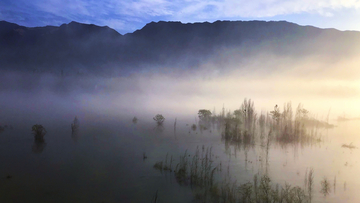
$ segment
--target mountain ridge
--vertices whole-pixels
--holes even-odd
[[[199,67],[203,61],[209,60],[222,61],[223,59],[214,59],[221,55],[221,50],[235,50],[234,56],[226,56],[238,60],[255,53],[267,51],[276,54],[298,56],[305,54],[319,54],[331,55],[340,50],[347,52],[352,52],[351,45],[360,41],[360,32],[352,31],[341,31],[334,29],[323,29],[312,26],[302,26],[286,21],[221,21],[198,23],[182,23],[178,21],[169,21],[150,22],[140,29],[123,35],[108,26],[99,26],[92,24],[79,23],[74,21],[58,26],[32,27],[31,28],[0,20],[0,69],[25,70],[55,70],[76,71],[80,69],[92,72],[104,72],[112,70],[127,72],[137,71],[145,68],[171,66],[175,68],[185,66],[191,68]]]

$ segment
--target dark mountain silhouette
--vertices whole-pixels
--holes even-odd
[[[300,26],[296,24],[283,21],[277,22],[253,21],[217,21],[213,23],[193,23],[184,24],[180,22],[151,22],[135,32],[122,35],[111,28],[73,22],[59,26],[50,26],[29,28],[0,20],[0,68],[4,69],[36,71],[48,71],[85,72],[102,73],[116,71],[124,72],[135,71],[151,67],[196,68],[204,61],[210,60],[221,67],[231,60],[242,60],[249,56],[262,52],[267,52],[278,55],[297,57],[316,55],[327,57],[339,57],[360,52],[358,48],[353,46],[360,41],[360,33],[352,31],[340,31],[333,29],[322,29],[310,26]],[[231,50],[231,54],[226,54],[226,50]]]

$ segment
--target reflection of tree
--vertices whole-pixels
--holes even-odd
[[[78,142],[80,135],[79,137],[79,132],[77,129],[76,131],[72,131],[71,136],[71,137],[74,142]]]
[[[72,132],[71,137],[74,142],[77,142],[79,137],[79,126],[80,126],[78,118],[75,115],[75,117],[72,123],[71,122],[71,126]]]
[[[161,133],[162,131],[163,133],[164,127],[163,125],[162,125],[158,125],[154,127],[154,130]]]
[[[45,147],[46,147],[46,143],[44,139],[41,141],[35,139],[33,144],[32,147],[32,152],[35,153],[42,153]]]

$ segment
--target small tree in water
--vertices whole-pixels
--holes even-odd
[[[153,119],[156,121],[158,125],[162,125],[165,119],[161,114],[157,114]]]
[[[132,120],[133,123],[136,124],[138,120],[137,117],[134,117]]]
[[[44,136],[47,132],[45,128],[42,125],[36,124],[32,126],[32,131],[35,137],[35,140],[38,141],[44,141],[43,136],[44,138]]]
[[[213,114],[209,111],[211,110],[201,109],[198,112],[198,116],[200,120],[199,121],[200,129],[206,129],[210,127],[211,115]]]
[[[211,110],[202,109],[198,111],[198,115],[201,121],[202,120],[206,121],[210,120],[210,118],[212,114],[210,111]]]

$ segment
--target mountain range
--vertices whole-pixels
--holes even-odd
[[[310,26],[302,26],[284,21],[223,21],[196,23],[166,22],[162,21],[148,23],[141,29],[123,35],[108,27],[72,22],[60,26],[26,27],[0,20],[0,70],[39,71],[71,72],[108,73],[113,72],[124,73],[133,72],[156,68],[166,67],[170,68],[195,69],[205,62],[210,62],[222,69],[231,61],[239,63],[253,55],[261,53],[267,53],[287,57],[301,57],[314,56],[334,58],[352,55],[360,53],[360,36],[360,32],[352,31],[341,31],[334,29],[322,29]]]

